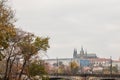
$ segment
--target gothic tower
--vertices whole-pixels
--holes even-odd
[[[84,56],[84,50],[82,46],[81,48],[80,55],[81,57]]]
[[[73,58],[77,58],[77,49],[74,49],[73,56]]]

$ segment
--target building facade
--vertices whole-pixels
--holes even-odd
[[[87,69],[93,71],[98,71],[102,72],[103,69],[105,69],[109,70],[110,65],[115,66],[117,66],[118,70],[120,70],[120,60],[113,60],[109,58],[100,58],[94,53],[87,53],[87,51],[84,51],[83,47],[82,46],[80,52],[77,52],[77,49],[74,49],[73,54],[73,58],[61,58],[57,59],[59,58],[53,59],[48,59],[44,61],[50,63],[51,66],[55,68],[55,66],[58,67],[62,64],[67,65],[65,66],[70,66],[70,63],[74,61],[78,65],[80,69],[84,69],[83,70],[79,70],[85,72]]]

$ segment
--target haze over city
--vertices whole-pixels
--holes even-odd
[[[61,58],[68,57],[66,58],[72,57],[74,48],[76,48],[79,52],[81,48],[81,46],[90,53],[96,53],[98,57],[102,57],[109,58],[111,55],[113,59],[119,59],[120,55],[120,35],[119,37],[120,31],[120,4],[120,0],[14,0],[10,1],[10,5],[12,5],[13,9],[15,9],[16,14],[16,18],[19,20],[15,23],[17,27],[21,28],[26,31],[28,31],[40,36],[50,37],[50,50],[49,48],[46,54],[51,58],[57,58],[55,57]]]

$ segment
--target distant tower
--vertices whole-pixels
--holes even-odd
[[[81,46],[80,56],[83,56],[84,54],[83,46],[82,48]]]
[[[74,49],[73,56],[73,58],[77,58],[77,49]]]

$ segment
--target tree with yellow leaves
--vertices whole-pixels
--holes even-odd
[[[31,58],[36,55],[40,53],[40,51],[46,51],[49,47],[49,46],[48,42],[49,38],[37,37],[30,33],[27,33],[18,44],[19,47],[21,51],[22,59],[23,57],[23,62],[20,74],[19,75],[19,79],[17,80],[20,80],[21,76],[22,75],[25,68],[27,65],[29,68],[29,63]]]
[[[6,49],[9,45],[10,40],[16,35],[16,30],[15,32],[14,24],[13,24],[16,20],[14,17],[14,11],[8,6],[7,5],[7,0],[0,0],[0,49]]]
[[[24,71],[26,66],[28,66],[28,64],[31,58],[40,53],[40,51],[47,51],[47,50],[49,47],[48,40],[50,39],[46,37],[39,37],[34,35],[34,34],[23,31],[15,28],[14,22],[17,20],[13,17],[15,16],[14,12],[7,4],[8,0],[0,0],[0,60],[3,60],[4,57],[5,63],[5,67],[6,65],[5,69],[4,76],[3,80],[14,80],[10,77],[12,77],[13,74],[14,76],[13,72],[17,73],[19,72],[11,71],[13,70],[13,66],[16,66],[16,62],[18,57],[22,61],[17,64],[23,65],[22,66],[19,71],[20,71],[19,74],[19,78],[18,79],[20,80],[22,73],[23,75],[23,71]]]
[[[71,73],[73,74],[76,74],[78,72],[79,66],[77,63],[78,62],[73,61],[72,62],[71,61],[69,65],[71,69]]]

